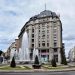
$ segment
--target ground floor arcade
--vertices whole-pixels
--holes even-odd
[[[51,48],[49,49],[38,49],[38,52],[39,56],[38,54],[39,59],[42,63],[45,62],[50,62],[54,57],[57,63],[61,63],[61,57],[60,50],[62,49],[58,48]],[[33,49],[31,49],[30,54],[30,58],[32,61],[33,55]]]

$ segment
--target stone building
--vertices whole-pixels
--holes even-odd
[[[15,42],[12,42],[12,43],[7,50],[5,55],[6,57],[9,56],[10,57],[10,61],[16,52],[16,54],[18,55],[16,56],[18,60],[20,58],[18,58],[19,46],[19,39],[15,39]]]
[[[19,50],[19,39],[15,39],[15,48],[18,52]]]
[[[75,63],[75,46],[72,48],[71,48],[68,54],[69,61],[72,62],[74,61]]]
[[[54,12],[47,10],[43,10],[45,11],[39,12],[41,13],[30,18],[28,22],[27,21],[21,30],[20,33],[18,37],[20,42],[19,41],[19,46],[21,49],[22,39],[23,35],[25,31],[27,32],[28,36],[29,45],[30,55],[31,60],[32,60],[34,47],[36,49],[38,49],[39,54],[39,58],[42,62],[46,62],[51,61],[53,57],[55,58],[56,62],[60,63],[61,61],[61,56],[60,51],[62,48],[62,24],[59,16]]]

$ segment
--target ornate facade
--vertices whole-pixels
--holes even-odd
[[[26,22],[22,29],[21,30],[21,31],[18,37],[19,37],[19,42],[20,40],[19,44],[20,46],[18,47],[21,47],[22,39],[24,32],[26,31],[28,34],[29,47],[30,53],[30,59],[32,60],[34,47],[36,49],[38,49],[39,54],[39,58],[42,62],[46,62],[51,61],[53,57],[55,58],[56,62],[60,63],[61,61],[61,55],[60,51],[62,48],[62,24],[60,20],[60,17],[54,12],[47,10],[42,11],[41,13],[30,18],[28,22]]]

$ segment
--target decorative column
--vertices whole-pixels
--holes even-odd
[[[61,64],[61,55],[60,50],[62,49],[58,48],[58,63]]]
[[[41,49],[39,52],[39,58],[41,62]]]
[[[49,50],[49,59],[50,63],[53,57],[53,49],[51,47]]]

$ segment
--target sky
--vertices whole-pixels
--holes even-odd
[[[63,41],[65,44],[65,49],[66,55],[68,55],[68,51],[75,45],[75,25],[74,27],[75,23],[75,0],[0,0],[0,50],[4,50],[3,51],[7,50],[7,49],[10,45],[17,37],[19,35],[20,31],[23,26],[29,19],[31,17],[35,15],[40,13],[41,12],[45,10],[45,2],[46,4],[46,9],[49,10],[50,10],[57,13],[58,14],[60,14],[60,18],[62,23],[63,29]]]

